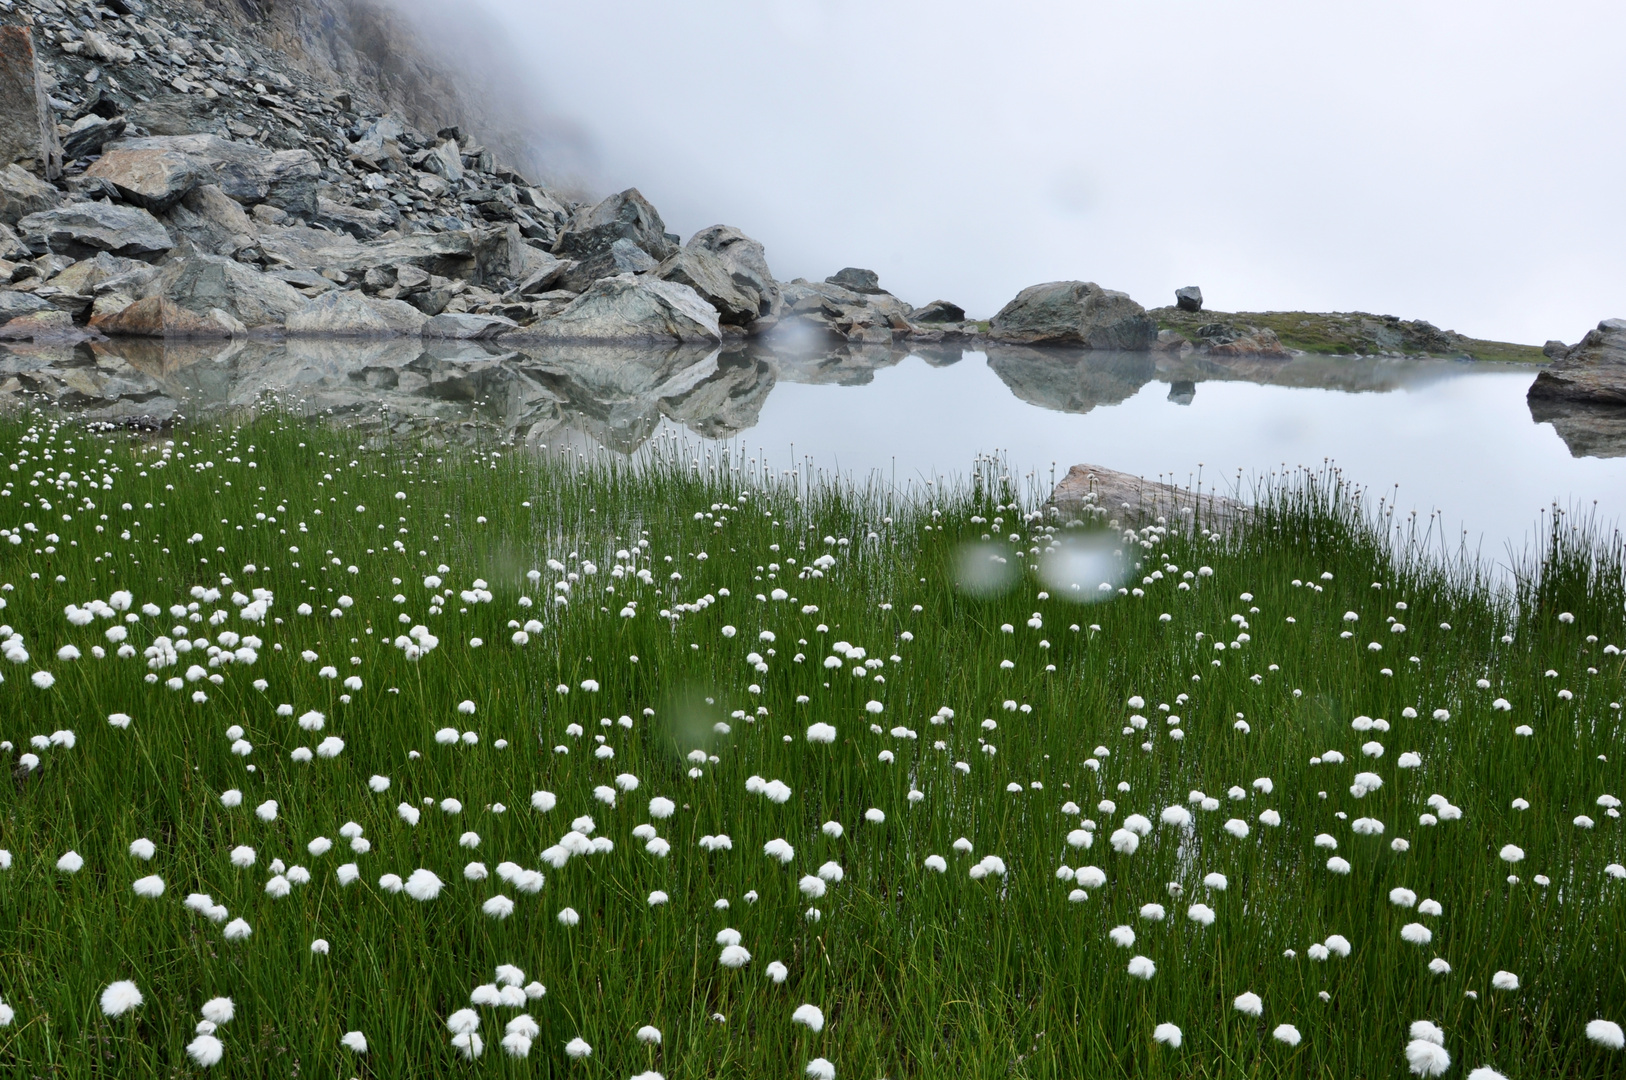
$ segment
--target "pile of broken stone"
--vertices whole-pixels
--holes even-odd
[[[524,342],[605,341],[712,342],[759,335],[810,347],[992,338],[1018,343],[1147,350],[1158,336],[1154,321],[1130,297],[1082,281],[1028,288],[987,325],[969,321],[960,307],[942,300],[917,308],[886,292],[873,272],[848,268],[820,282],[775,280],[762,245],[732,226],[712,226],[681,242],[636,188],[587,204],[528,180],[455,128],[428,134],[391,115],[365,115],[366,87],[334,91],[267,46],[237,37],[206,12],[138,0],[0,0],[0,329],[0,340],[69,341],[109,337],[415,336]]]

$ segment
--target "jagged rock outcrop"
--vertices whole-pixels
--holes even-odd
[[[664,223],[655,209],[635,187],[610,196],[592,206],[578,211],[558,237],[552,248],[553,256],[576,261],[577,265],[564,274],[560,282],[562,287],[579,292],[599,278],[647,268],[636,265],[636,258],[628,248],[642,252],[656,265],[677,251],[677,238],[666,232]]]
[[[1156,339],[1158,326],[1141,306],[1124,293],[1103,288],[1092,282],[1069,281],[1048,283],[1025,288],[991,320],[990,335],[994,340],[1019,344],[1060,345],[1109,350],[1148,350]]]
[[[585,341],[589,342],[662,341],[689,343],[719,342],[722,338],[716,310],[685,285],[630,273],[597,280],[556,315],[508,336],[512,339],[530,341]]]
[[[1528,392],[1529,401],[1563,401],[1626,408],[1626,319],[1606,319],[1537,375]]]
[[[229,258],[199,254],[173,260],[141,292],[139,299],[159,298],[199,317],[235,326],[237,332],[281,330],[290,316],[305,306],[307,300],[287,283]],[[113,332],[103,327],[104,334]]]

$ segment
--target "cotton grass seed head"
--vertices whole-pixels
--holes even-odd
[[[1263,1011],[1263,1003],[1261,998],[1256,994],[1250,991],[1242,994],[1234,999],[1233,1005],[1236,1010],[1246,1015],[1257,1017],[1261,1016]]]
[[[1130,976],[1144,980],[1150,980],[1155,974],[1157,968],[1151,959],[1142,955],[1137,955],[1130,960],[1127,966],[1127,971]]]
[[[105,1015],[111,1018],[120,1016],[141,1005],[145,999],[133,981],[121,980],[110,984],[103,991],[100,998],[100,1008]]]
[[[1182,1043],[1183,1035],[1181,1029],[1173,1023],[1164,1022],[1157,1025],[1153,1032],[1153,1038],[1155,1042],[1173,1049],[1178,1049]]]
[[[1594,1043],[1607,1049],[1618,1051],[1626,1048],[1626,1032],[1619,1023],[1599,1018],[1591,1021],[1587,1024],[1585,1031],[1587,1038]]]
[[[1415,1075],[1427,1078],[1443,1075],[1450,1067],[1451,1057],[1444,1047],[1431,1041],[1414,1039],[1406,1045],[1405,1053],[1410,1071]]]

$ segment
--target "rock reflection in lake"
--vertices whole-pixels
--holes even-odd
[[[851,388],[870,386],[880,373],[916,357],[933,369],[984,358],[953,343],[916,344],[909,350],[882,345],[805,343],[803,348],[739,341],[721,347],[557,346],[511,349],[488,343],[407,339],[370,340],[196,341],[127,338],[70,345],[14,343],[0,347],[0,399],[48,404],[93,420],[162,426],[179,414],[206,415],[276,403],[299,412],[337,416],[357,423],[481,432],[531,444],[555,439],[631,454],[665,423],[679,425],[705,440],[727,440],[756,427],[777,384]],[[1168,402],[1186,407],[1198,400],[1203,383],[1220,382],[1364,393],[1402,391],[1476,373],[1526,370],[1508,365],[1321,356],[1235,357],[989,346],[985,363],[1016,399],[1048,411],[1077,415],[1126,402],[1153,381],[1168,384]],[[1626,456],[1626,416],[1614,411],[1541,407],[1532,419],[1552,423],[1575,456]],[[911,378],[932,381],[933,375],[916,367]],[[909,437],[900,416],[899,437]]]
[[[1626,407],[1546,399],[1531,399],[1528,403],[1532,420],[1537,423],[1551,423],[1573,457],[1613,458],[1626,457]]]

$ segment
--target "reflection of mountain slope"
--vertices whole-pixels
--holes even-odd
[[[1115,352],[1099,350],[1044,349],[1015,346],[990,346],[987,363],[1017,398],[1047,409],[1084,414],[1099,405],[1114,405],[1126,400],[1157,375],[1150,352]]]
[[[771,357],[779,381],[790,383],[851,386],[871,383],[877,370],[896,365],[909,354],[903,351],[894,351],[890,346],[851,344],[828,350],[776,350],[764,354]]]
[[[1353,393],[1388,392],[1422,386],[1465,375],[1490,371],[1525,370],[1523,366],[1464,361],[1334,357],[1309,354],[1277,359],[1258,357],[1227,357],[1154,353],[1157,379],[1172,383],[1200,383],[1204,381],[1236,381],[1297,388],[1327,389]]]

